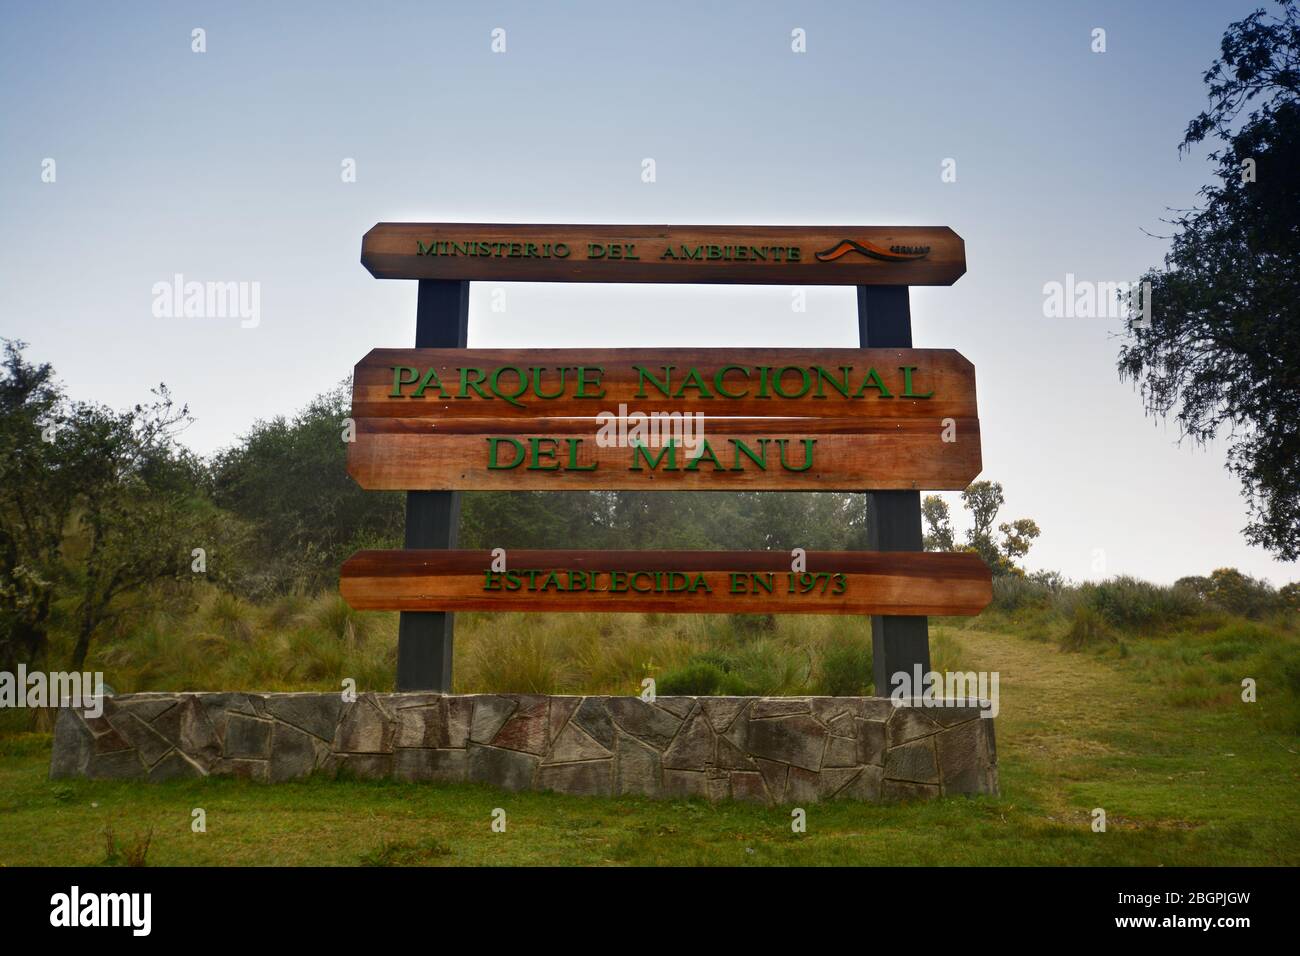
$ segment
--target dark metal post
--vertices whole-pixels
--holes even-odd
[[[396,689],[400,691],[426,690],[451,692],[454,619],[453,613],[404,611],[400,613]],[[467,344],[469,281],[419,280],[415,347],[420,348],[465,348]],[[455,548],[457,544],[460,503],[460,493],[445,491],[412,491],[407,496],[404,546],[409,549]]]
[[[910,674],[918,664],[923,674],[930,670],[927,617],[872,616],[873,670],[876,696],[888,696],[892,689],[891,676],[900,672]],[[868,546],[872,551],[923,551],[920,491],[878,491],[867,493]],[[908,286],[858,286],[857,291],[860,346],[878,348],[912,348]]]

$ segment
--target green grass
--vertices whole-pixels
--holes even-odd
[[[506,793],[484,787],[320,780],[270,786],[222,779],[154,785],[47,780],[49,737],[31,732],[0,735],[0,864],[124,865],[147,842],[148,865],[837,865],[1300,865],[1300,756],[1289,716],[1295,710],[1294,623],[1266,624],[1231,620],[1155,635],[1120,632],[1115,640],[1069,652],[1057,643],[1071,623],[1059,615],[1014,613],[935,623],[931,642],[940,667],[1000,671],[1001,709],[997,724],[1001,796],[892,806],[833,803],[808,806],[807,833],[791,832],[790,808]],[[518,673],[566,673],[565,679],[619,683],[644,672],[647,659],[659,669],[707,652],[694,636],[703,619],[652,619],[638,635],[633,624],[587,618],[585,658],[570,616],[516,618],[513,636],[492,636],[481,647],[533,642],[541,649]],[[819,647],[843,634],[844,619],[795,619],[773,631],[715,618],[712,652],[737,656],[767,643],[793,657],[803,647],[809,680],[817,680]],[[1259,674],[1259,702],[1240,701],[1239,676],[1253,670]],[[484,622],[457,631],[471,655]],[[1106,809],[1108,832],[1091,832],[1091,810]],[[205,809],[207,833],[191,832],[192,809]],[[380,641],[382,627],[365,636],[346,657]],[[506,810],[506,832],[491,830],[495,808]],[[667,635],[683,643],[678,649],[653,642]],[[549,658],[575,652],[577,663]]]

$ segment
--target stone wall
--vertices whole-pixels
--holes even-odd
[[[503,695],[365,694],[347,703],[339,693],[254,694],[234,693],[130,694],[106,699],[103,716],[88,719],[74,709],[61,710],[56,726],[50,776],[153,780],[225,775],[273,783],[319,773],[430,782],[484,782],[510,790],[547,790],[586,795],[642,794],[653,797],[697,797],[799,804],[832,798],[874,801],[998,791],[993,720],[980,718],[974,708],[897,708],[883,698],[808,698],[660,697],[651,705],[635,697]]]

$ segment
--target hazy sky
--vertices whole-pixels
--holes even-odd
[[[369,348],[413,343],[416,282],[373,280],[358,262],[361,235],[377,220],[951,225],[966,241],[969,272],[952,287],[913,291],[915,345],[958,348],[977,368],[985,474],[1006,486],[1005,518],[1033,516],[1044,530],[1027,563],[1078,579],[1129,573],[1164,582],[1229,564],[1280,583],[1300,574],[1244,543],[1245,506],[1220,448],[1177,447],[1175,428],[1144,418],[1139,397],[1114,372],[1120,320],[1044,318],[1044,283],[1131,280],[1166,252],[1161,216],[1191,203],[1212,170],[1201,149],[1181,160],[1175,146],[1205,98],[1201,81],[1226,25],[1264,2],[728,3],[7,3],[0,24],[0,334],[29,341],[31,359],[52,361],[72,396],[126,406],[164,380],[198,417],[186,439],[204,454],[226,445],[258,418],[290,413],[346,375]],[[475,285],[471,346],[856,346],[853,290],[812,288],[799,315],[787,287],[506,285],[505,313],[489,309],[490,285]],[[180,273],[188,280],[260,283],[260,320],[156,318],[152,288]],[[657,182],[641,182],[642,159],[656,160]],[[1106,53],[1091,52],[1093,28],[1106,30]],[[505,29],[506,53],[491,52],[492,29]],[[793,29],[806,31],[807,53],[791,52]],[[206,30],[206,53],[192,52],[192,29]],[[956,159],[957,182],[941,181],[941,163]],[[343,160],[356,160],[356,182],[342,182]],[[44,160],[54,159],[55,182],[42,182]]]

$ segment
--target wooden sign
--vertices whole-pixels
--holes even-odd
[[[741,226],[563,225],[454,223],[378,223],[363,237],[361,262],[376,278],[517,281],[724,283],[819,285],[952,285],[965,271],[964,241],[948,227],[892,226]]]
[[[791,571],[791,556],[786,552],[510,550],[505,570],[493,570],[490,551],[446,550],[359,551],[342,566],[340,590],[348,604],[358,610],[448,611],[526,611],[716,613],[789,613],[881,615],[976,615],[992,601],[990,571],[976,554],[966,553],[807,552],[805,572]]]
[[[618,349],[592,350],[376,349],[355,368],[352,416],[356,435],[348,450],[348,471],[363,488],[398,490],[789,490],[964,489],[982,470],[973,366],[956,351],[907,349]]]

